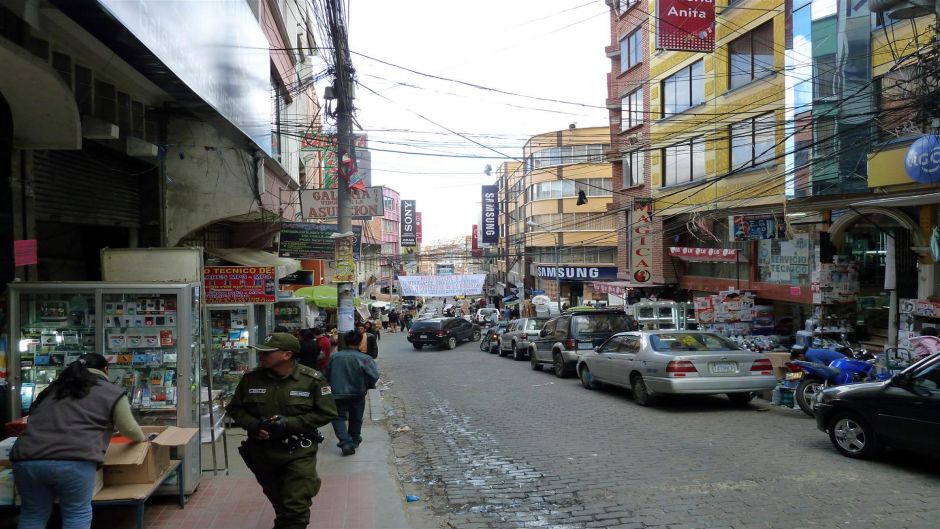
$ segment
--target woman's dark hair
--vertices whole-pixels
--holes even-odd
[[[107,368],[108,362],[103,355],[96,353],[88,353],[83,355],[77,360],[68,365],[58,377],[36,398],[36,404],[45,397],[51,394],[57,400],[69,397],[80,399],[88,395],[92,386],[96,385],[100,378],[88,370],[95,369],[102,370]]]

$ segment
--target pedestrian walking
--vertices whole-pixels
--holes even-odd
[[[320,353],[320,347],[313,330],[308,329],[300,330],[300,350],[298,358],[298,362],[303,365],[316,369]]]
[[[387,311],[383,311],[381,315],[381,317],[380,321],[383,329],[388,330],[389,326],[389,314]]]
[[[10,455],[13,466],[14,483],[22,499],[18,528],[23,529],[44,529],[57,499],[64,529],[86,529],[91,526],[92,516],[91,502],[94,491],[97,468],[102,465],[114,428],[135,443],[145,440],[144,434],[134,419],[124,389],[108,381],[108,363],[103,355],[88,352],[69,365],[36,399],[31,408],[28,426],[15,442]]]
[[[377,327],[371,322],[366,322],[363,326],[361,333],[362,337],[359,343],[360,347],[359,348],[360,351],[367,354],[373,358],[377,358],[378,354],[378,347],[377,343],[381,335]]]
[[[379,377],[379,371],[373,359],[369,356],[360,352],[354,347],[345,347],[332,356],[326,370],[326,375],[334,394],[338,416],[331,422],[338,441],[337,445],[345,456],[354,454],[362,441],[361,435],[366,396],[369,389],[373,389]],[[354,343],[358,337],[355,331],[349,331],[349,343]]]
[[[398,333],[399,321],[399,313],[394,308],[389,312],[388,316],[390,332],[394,333]]]
[[[403,323],[405,328],[405,332],[409,332],[413,321],[413,317],[410,311],[406,311],[403,317]]]
[[[321,482],[317,473],[317,457],[318,443],[322,440],[315,428],[329,424],[337,415],[336,408],[328,382],[322,373],[294,361],[301,348],[298,340],[288,333],[275,333],[265,339],[261,345],[251,346],[261,354],[261,366],[243,376],[226,410],[236,423],[248,432],[248,437],[239,450],[248,467],[254,474],[275,510],[275,529],[305,529],[309,522],[311,501],[320,489]]]
[[[313,330],[316,335],[316,340],[320,350],[320,353],[318,357],[317,369],[322,372],[325,370],[332,352],[334,344],[330,334],[324,332],[319,327]]]

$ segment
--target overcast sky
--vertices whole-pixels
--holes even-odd
[[[389,1],[361,0],[350,2],[349,31],[353,63],[360,86],[357,91],[357,119],[370,136],[373,185],[386,185],[400,192],[402,199],[414,199],[423,217],[423,236],[425,244],[469,235],[480,214],[480,185],[495,183],[495,170],[501,160],[498,154],[444,129],[466,134],[478,142],[508,156],[519,158],[527,137],[568,127],[571,122],[580,127],[607,126],[607,112],[602,108],[588,108],[504,95],[435,79],[374,61],[367,56],[412,70],[521,94],[603,107],[606,96],[606,77],[611,65],[603,50],[609,43],[608,9],[603,0],[480,0],[469,4],[424,0]],[[491,178],[482,173],[487,163],[495,168]]]

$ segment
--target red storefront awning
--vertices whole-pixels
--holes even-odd
[[[592,282],[592,287],[595,292],[613,294],[621,297],[625,294],[626,290],[640,288],[661,286],[660,285],[646,284],[636,284],[626,281],[611,281],[607,282]]]

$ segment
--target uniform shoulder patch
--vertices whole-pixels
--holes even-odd
[[[323,378],[322,374],[318,371],[310,367],[301,365],[301,368],[299,372],[309,377],[319,380]]]
[[[332,395],[331,387],[329,386],[323,386],[320,388],[321,394],[321,396],[325,396]]]

